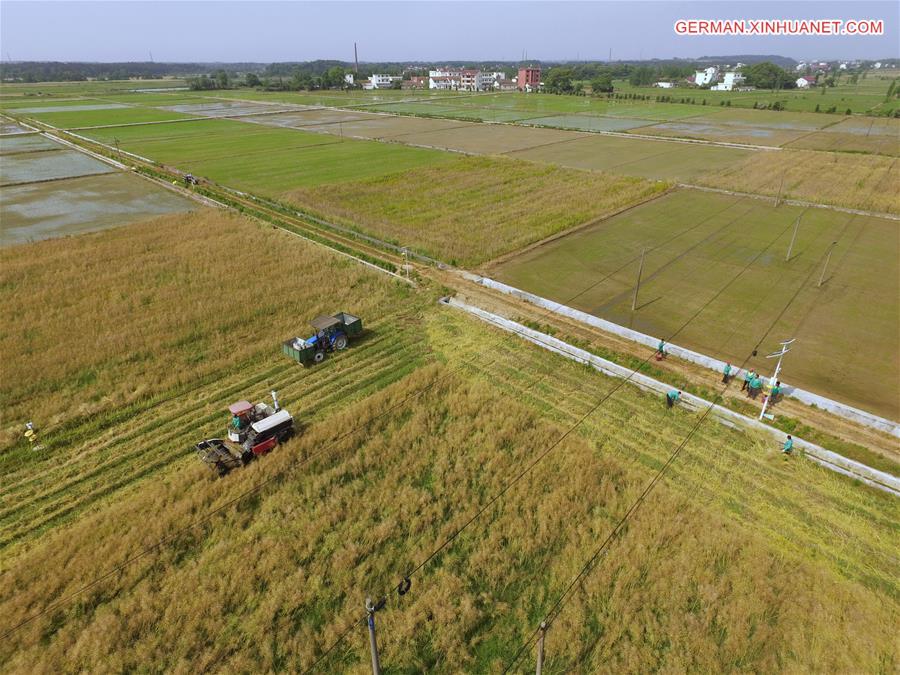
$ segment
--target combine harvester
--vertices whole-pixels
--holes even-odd
[[[255,457],[267,453],[279,443],[284,442],[294,434],[294,420],[289,412],[280,408],[275,391],[272,391],[273,406],[262,402],[255,405],[243,400],[232,404],[227,408],[232,417],[226,440],[217,438],[208,439],[196,444],[196,448],[199,458],[217,472],[218,476],[223,476],[233,469],[247,464]]]
[[[358,317],[344,312],[340,312],[333,316],[319,316],[310,323],[315,330],[315,334],[311,337],[306,339],[296,337],[284,342],[282,348],[284,354],[305,366],[320,363],[325,359],[326,352],[341,351],[347,347],[350,339],[358,336],[363,332],[362,320]]]

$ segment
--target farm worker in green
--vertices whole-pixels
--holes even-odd
[[[242,422],[241,418],[237,415],[233,415],[231,422],[231,426],[235,429],[239,430],[242,426]]]
[[[777,400],[781,392],[780,381],[776,381],[774,385],[771,389],[770,398],[770,404],[774,404]]]
[[[755,375],[755,373],[751,370],[749,370],[744,372],[744,380],[742,385],[741,392],[748,388],[749,384]]]
[[[660,339],[658,346],[656,355],[659,360],[666,357],[665,349],[665,344],[666,344],[664,339]]]
[[[723,370],[723,375],[722,382],[727,384],[729,380],[731,371],[731,367],[730,363],[726,363]]]
[[[760,378],[754,373],[752,378],[749,383],[748,395],[754,400],[762,388],[762,382]]]
[[[783,445],[783,452],[786,460],[786,456],[791,454],[793,447],[793,441],[791,435],[788,435]]]
[[[670,390],[666,396],[666,400],[667,408],[672,408],[675,403],[679,400],[681,395],[681,391],[677,390]]]

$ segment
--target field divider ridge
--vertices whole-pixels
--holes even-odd
[[[388,255],[386,260],[385,252],[363,244],[349,241],[347,236],[327,231],[302,220],[297,216],[291,216],[260,203],[260,198],[208,181],[194,190],[188,190],[177,186],[177,181],[186,175],[178,169],[161,165],[151,159],[126,151],[121,151],[102,142],[45,124],[54,133],[43,132],[43,135],[122,170],[135,173],[164,187],[208,206],[232,209],[329,249],[403,282],[414,285],[413,281],[397,273],[402,261]],[[127,155],[139,165],[133,169],[114,159],[116,155]],[[372,241],[395,248],[380,240],[353,232],[354,238],[364,237]],[[85,146],[99,146],[112,156],[106,156]],[[62,138],[56,134],[69,135],[79,140],[83,145]],[[344,229],[331,225],[329,229]],[[171,178],[175,179],[176,184],[172,185]],[[348,233],[353,231],[346,227]]]
[[[551,312],[615,335],[645,346],[654,347],[658,344],[658,339],[635,330],[614,323],[579,310],[483,276],[464,271],[457,271],[463,278],[478,285],[516,298]],[[871,413],[805,390],[782,383],[784,395],[792,397],[807,405],[814,406],[841,417],[900,438],[900,423],[875,415]],[[698,352],[672,344],[666,344],[670,354],[684,360],[712,370],[718,374],[722,373],[725,362]],[[734,371],[734,377],[740,377],[744,373],[740,368]],[[763,381],[768,383],[769,378],[762,376]]]
[[[473,315],[485,322],[512,333],[517,333],[524,339],[550,351],[592,367],[605,375],[616,378],[630,377],[635,386],[649,392],[665,395],[672,387],[665,383],[602,358],[559,339],[454,298],[445,298],[440,301],[450,307],[454,307]],[[794,441],[810,459],[830,470],[837,472],[900,498],[900,478],[868,466],[795,436]],[[687,408],[696,411],[711,406],[717,420],[731,428],[747,428],[766,433],[776,442],[781,442],[784,435],[781,431],[740,413],[685,392],[682,397]],[[650,346],[655,345],[655,340],[650,338]],[[675,353],[675,347],[671,346],[671,353]]]
[[[900,215],[884,212],[871,211],[815,202],[793,199],[787,199],[781,198],[777,203],[808,208],[814,208],[830,210],[851,214],[900,221]],[[717,188],[687,183],[678,183],[677,187],[681,188],[754,199],[764,201],[775,201],[774,197],[757,193],[749,193],[721,188]]]

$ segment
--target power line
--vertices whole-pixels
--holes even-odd
[[[146,547],[88,583],[52,602],[36,613],[22,620],[0,636],[4,639],[23,627],[116,574],[134,562],[161,548],[181,535],[211,520],[214,516],[247,497],[257,493],[263,488],[322,455],[329,448],[324,448],[246,490],[206,514],[155,543]],[[409,582],[409,577],[416,573],[436,556],[493,503],[503,495],[603,403],[649,361],[652,355],[646,359],[593,408],[522,473],[506,486],[486,505],[424,560],[405,576],[394,588],[399,591]],[[370,420],[360,424],[334,439],[333,444],[356,433],[409,401],[422,395],[466,366],[474,363],[474,356],[416,392],[412,393]],[[708,301],[680,328],[665,340],[669,341],[677,335],[764,253],[782,235],[780,234],[756,256],[731,280]],[[565,300],[561,301],[541,315],[539,319],[544,318],[560,307],[569,303],[601,284],[621,269],[624,265]],[[349,634],[354,622],[313,666]],[[516,335],[525,335],[522,331],[514,329],[509,337]],[[495,363],[499,357],[495,357],[485,367]]]
[[[648,356],[624,378],[618,381],[616,385],[524,469],[511,479],[461,526],[457,529],[419,563],[406,573],[401,581],[390,589],[404,595],[411,585],[411,577],[436,557],[464,531],[526,475],[626,383],[654,356],[656,350]],[[738,272],[673,333],[664,341],[669,342],[686,328],[713,302],[752,266],[791,227],[790,223]],[[347,628],[305,672],[310,672],[329,655],[334,648],[351,632]],[[351,623],[353,627],[365,617],[358,617]],[[384,594],[381,599],[386,600],[388,594]]]
[[[629,518],[634,514],[682,451],[698,429],[722,398],[731,384],[730,380],[721,389],[682,441],[632,504],[562,593],[541,621],[541,626],[549,627],[559,614],[567,599],[575,588],[593,569],[614,539],[621,533]],[[756,343],[751,353],[746,356],[738,369],[743,369],[752,357],[808,283],[817,266],[813,265],[804,280]],[[517,664],[528,647],[541,632],[540,626],[529,637],[516,653],[512,661],[504,670],[508,673]],[[585,656],[589,656],[589,651]]]
[[[131,564],[143,558],[189,531],[207,522],[227,508],[252,495],[257,493],[263,488],[322,455],[327,448],[323,448],[320,452],[315,453],[262,481],[211,511],[204,516],[195,520],[156,542],[144,548],[86,584],[52,602],[34,614],[22,620],[0,635],[0,639],[5,639],[21,628],[85,592],[118,573]],[[474,364],[476,357],[472,357],[418,391],[412,393],[377,416],[352,428],[331,442],[335,443],[356,433],[409,401],[422,395],[467,366]],[[622,268],[620,267],[565,300],[559,302],[538,317],[539,320],[548,316],[560,307],[569,303],[601,284]],[[501,340],[510,339],[517,334],[524,335],[524,331],[514,330],[511,335],[505,337]],[[500,357],[495,357],[485,367],[492,365]],[[338,642],[349,633],[348,629]]]

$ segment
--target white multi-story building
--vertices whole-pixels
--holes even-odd
[[[486,72],[475,69],[438,69],[429,71],[429,88],[441,90],[484,91],[499,88],[499,83],[505,79],[505,74],[501,72]]]
[[[500,80],[506,79],[504,73],[488,72],[479,72],[477,77],[478,87],[478,91],[487,91],[498,88]]]
[[[722,82],[712,87],[711,90],[722,91],[732,91],[734,88],[739,87],[744,83],[745,79],[740,72],[734,71],[730,71],[725,73],[724,77]]]
[[[460,89],[466,91],[476,91],[480,90],[480,77],[481,73],[479,70],[469,69],[460,70]]]
[[[374,74],[370,76],[369,85],[369,89],[389,89],[393,87],[394,82],[401,81],[401,77],[382,74]]]
[[[354,85],[354,74],[352,73],[348,73],[343,76],[345,77],[344,78],[345,84],[350,85],[350,86]]]
[[[705,86],[713,83],[718,80],[718,68],[714,67],[709,67],[704,70],[696,71],[694,78],[695,84],[699,86]]]
[[[437,69],[439,70],[429,70],[429,89],[448,90],[457,89],[459,86],[459,76],[458,72],[452,72],[448,70]]]

